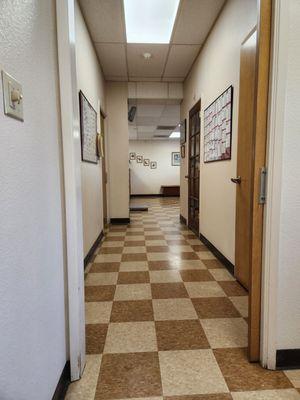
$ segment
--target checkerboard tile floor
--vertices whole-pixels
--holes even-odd
[[[300,371],[266,371],[257,364],[249,364],[246,357],[247,335],[247,293],[194,234],[179,222],[179,206],[177,198],[158,199],[141,199],[137,201],[149,206],[149,212],[132,213],[130,226],[110,226],[105,239],[95,253],[93,263],[87,267],[85,283],[86,331],[87,362],[83,378],[69,387],[66,400],[160,399],[173,400],[282,400],[300,400]]]

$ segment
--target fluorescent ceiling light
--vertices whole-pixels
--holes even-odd
[[[127,42],[130,43],[154,43],[161,44],[170,42],[172,31],[176,16],[179,3],[179,0],[124,0],[124,7],[126,28]]]
[[[180,138],[180,132],[175,131],[171,133],[169,137],[170,138],[177,138],[175,139]]]

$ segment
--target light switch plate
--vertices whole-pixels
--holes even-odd
[[[23,95],[22,88],[21,84],[8,74],[2,70],[2,83],[3,87],[4,109],[4,113],[9,116],[13,118],[17,119],[24,122],[23,113]],[[12,99],[12,94],[19,96],[19,100]]]

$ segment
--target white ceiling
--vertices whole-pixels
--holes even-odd
[[[173,30],[170,44],[127,44],[123,6],[123,0],[79,0],[80,6],[96,49],[106,80],[138,81],[183,81],[187,75],[203,43],[226,0],[181,0]],[[146,52],[153,54],[149,60],[145,60],[142,56]]]
[[[164,129],[160,130],[156,127],[161,126],[167,127],[170,126],[176,127],[180,121],[180,106],[179,101],[161,100],[129,100],[128,109],[135,105],[137,108],[136,114],[133,122],[129,122],[129,140],[156,140],[169,139],[169,134],[176,129]]]

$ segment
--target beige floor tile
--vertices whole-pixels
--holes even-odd
[[[300,400],[300,395],[296,390],[292,389],[285,389],[281,390],[266,390],[260,391],[244,392],[240,392],[232,393],[232,396],[233,400]]]
[[[187,290],[189,295],[191,298],[220,297],[225,297],[226,295],[218,283],[214,281],[205,281],[203,282],[184,282],[184,284]]]
[[[116,232],[112,231],[109,231],[106,236],[106,237],[110,238],[108,237],[112,237],[121,236],[121,237],[125,235],[125,231]]]
[[[220,269],[210,269],[209,271],[217,281],[235,281],[235,279],[225,268],[223,269],[218,268]]]
[[[125,239],[125,241],[138,241],[145,240],[145,239],[144,235],[133,235],[129,236],[127,235]]]
[[[146,246],[167,246],[167,244],[166,240],[146,240]]]
[[[203,243],[198,239],[187,239],[187,242],[191,245],[202,245]]]
[[[121,260],[122,254],[98,254],[95,259],[94,262],[120,262]]]
[[[175,235],[173,235],[165,234],[165,240],[183,240],[185,239],[184,235],[179,235],[181,234]]]
[[[167,252],[163,253],[152,253],[148,252],[147,255],[148,260],[151,261],[167,261],[169,260],[173,262],[177,262],[181,261],[180,255],[176,253],[171,253]]]
[[[193,250],[191,246],[185,245],[169,245],[169,251],[173,253],[189,252],[193,252]]]
[[[124,284],[120,285],[117,285],[114,300],[117,301],[136,300],[151,299],[151,288],[150,284]]]
[[[174,261],[174,263],[177,267],[178,265],[178,269],[185,270],[201,270],[206,269],[205,265],[203,264],[201,260],[181,260],[177,259],[179,260]]]
[[[112,323],[109,325],[104,349],[104,353],[125,353],[148,352],[152,352],[157,351],[157,344],[155,327],[154,322],[139,322],[117,323]]]
[[[91,324],[108,323],[110,319],[110,317],[112,306],[112,302],[86,302],[85,305],[85,320],[86,324]]]
[[[236,308],[244,318],[247,318],[248,316],[248,296],[236,296],[234,297],[229,297],[229,298],[232,302]]]
[[[211,347],[214,348],[227,348],[242,347],[246,347],[248,343],[247,342],[248,326],[243,318],[218,318],[216,319],[201,319],[200,321],[204,330]]]
[[[194,319],[198,319],[197,314],[190,299],[183,298],[181,299],[158,299],[152,300],[153,304],[154,314],[154,318],[156,321],[165,320],[179,320]]]
[[[197,253],[201,260],[207,260],[216,259],[216,258],[212,253],[208,251],[207,252],[203,251],[205,252],[197,252]]]
[[[295,388],[300,388],[300,371],[299,369],[297,370],[292,370],[284,371],[285,374],[291,382]]]
[[[111,247],[122,247],[124,246],[124,242],[123,240],[121,241],[114,241],[108,242],[104,241],[102,245],[100,246],[104,248]]]
[[[116,272],[113,272],[109,273],[89,273],[85,281],[85,285],[88,286],[108,285],[113,285],[117,283],[118,273]]]
[[[120,272],[126,272],[143,271],[147,271],[148,269],[148,265],[147,261],[131,261],[127,262],[121,262],[120,268]]]
[[[127,254],[142,253],[146,253],[146,247],[144,246],[136,246],[134,247],[124,247],[123,250],[123,254]]]
[[[171,351],[159,352],[160,367],[161,371],[163,390],[164,396],[189,395],[221,393],[228,393],[228,389],[214,356],[211,350],[202,350]]]
[[[159,271],[149,271],[150,277],[150,282],[153,283],[162,283],[181,282],[182,280],[179,271],[175,270],[163,270]]]
[[[65,400],[94,400],[96,388],[97,383],[100,369],[101,361],[101,355],[86,355],[86,364],[84,372],[81,380],[74,382],[69,386]]]

